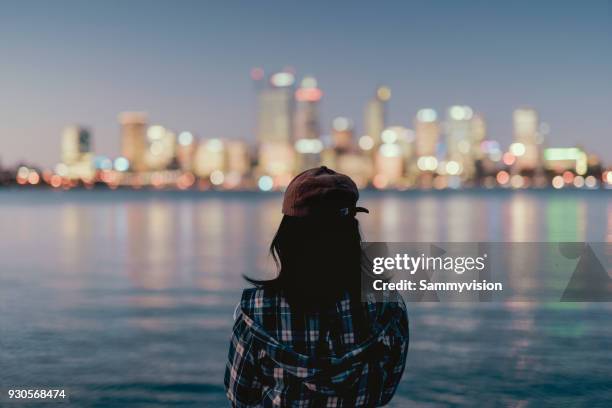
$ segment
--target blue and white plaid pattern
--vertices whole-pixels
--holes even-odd
[[[283,297],[276,291],[269,289],[247,289],[243,293],[231,341],[225,377],[227,396],[234,407],[372,407],[387,404],[394,394],[404,370],[408,348],[408,323],[405,305],[401,299],[383,303],[355,301],[346,296],[337,303],[333,309],[325,313],[295,313]]]

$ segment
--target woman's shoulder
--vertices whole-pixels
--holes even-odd
[[[282,298],[280,292],[274,288],[266,287],[251,287],[243,290],[240,303],[241,307],[244,311],[251,311],[278,307],[281,302],[282,304]]]

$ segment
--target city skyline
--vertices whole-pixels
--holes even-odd
[[[0,21],[1,47],[5,69],[0,79],[3,92],[0,127],[0,160],[4,167],[22,160],[49,168],[59,162],[61,130],[68,124],[79,124],[90,128],[96,153],[115,157],[120,150],[120,129],[116,119],[120,111],[148,111],[152,124],[162,124],[179,132],[187,129],[200,137],[240,139],[254,144],[256,133],[256,94],[249,73],[253,66],[262,66],[268,73],[289,65],[296,68],[299,77],[314,75],[324,93],[320,109],[322,134],[330,135],[332,119],[340,115],[354,120],[358,135],[364,133],[363,111],[377,85],[386,84],[393,90],[387,123],[412,128],[413,117],[420,108],[433,108],[442,113],[451,105],[469,105],[486,117],[489,137],[509,146],[512,141],[512,111],[522,106],[533,106],[551,129],[549,142],[556,146],[574,146],[579,143],[599,154],[605,163],[612,162],[612,144],[607,142],[612,132],[606,113],[612,102],[609,74],[612,70],[612,59],[607,49],[610,38],[610,14],[608,2],[574,3],[541,2],[534,6],[524,2],[492,7],[479,2],[387,4],[378,8],[357,4],[331,5],[318,3],[290,13],[277,2],[260,8],[246,3],[229,9],[216,4],[183,3],[181,8],[154,2],[87,4],[68,2],[52,7],[44,3],[6,2]],[[267,23],[267,30],[257,29]]]

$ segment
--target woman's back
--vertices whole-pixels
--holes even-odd
[[[318,407],[326,406],[347,407],[377,406],[386,404],[394,394],[404,369],[408,346],[408,324],[404,303],[400,298],[390,299],[386,302],[362,302],[347,294],[334,304],[319,311],[298,311],[290,305],[278,289],[246,289],[242,297],[233,335],[225,381],[229,399],[236,406],[285,406]]]
[[[388,293],[376,301],[362,290],[362,272],[372,270],[361,246],[362,242],[356,213],[369,211],[356,205],[359,197],[357,186],[350,178],[322,166],[302,172],[288,185],[283,202],[283,217],[269,251],[278,265],[278,277],[263,281],[246,278],[257,287],[244,291],[234,327],[225,379],[228,397],[234,406],[365,407],[384,405],[392,398],[403,372],[408,348],[408,322],[404,303],[396,293]]]

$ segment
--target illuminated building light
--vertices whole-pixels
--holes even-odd
[[[438,167],[438,163],[437,159],[433,156],[421,156],[417,161],[417,167],[422,171],[434,171]]]
[[[28,175],[27,180],[30,184],[34,185],[38,184],[40,180],[40,176],[39,175],[36,171],[32,170]]]
[[[56,165],[55,169],[55,173],[62,177],[66,177],[68,173],[68,167],[67,165],[63,163],[60,163]]]
[[[590,175],[585,178],[585,183],[586,187],[591,188],[595,188],[598,186],[598,182],[596,178],[592,175]]]
[[[564,184],[565,184],[562,176],[556,175],[552,180],[552,185],[555,189],[559,189],[563,188]]]
[[[553,161],[558,160],[578,160],[580,157],[581,150],[577,148],[548,148],[544,150],[544,156],[545,160]]]
[[[422,109],[417,112],[417,119],[421,122],[435,122],[437,118],[437,114],[435,110],[430,108],[424,108],[426,109]]]
[[[381,138],[384,144],[385,143],[389,143],[387,144],[395,143],[398,139],[398,135],[396,131],[392,129],[385,129],[381,134]]]
[[[153,125],[155,126],[150,126],[147,131],[147,137],[150,141],[154,141],[159,140],[163,138],[166,132],[166,130],[163,126],[157,125]]]
[[[27,179],[30,173],[30,171],[27,167],[23,166],[20,166],[17,172],[17,177],[25,180],[26,179]]]
[[[576,188],[580,188],[584,187],[585,183],[585,180],[583,176],[579,175],[575,177],[573,183]]]
[[[314,77],[310,76],[305,76],[302,80],[300,84],[301,89],[302,88],[317,88],[318,86],[317,80]]]
[[[609,172],[606,172],[604,179],[608,185],[609,184],[612,185],[612,171],[607,171]]]
[[[111,170],[113,165],[111,160],[107,157],[103,156],[97,156],[94,160],[94,165],[96,169],[103,170]]]
[[[210,180],[212,184],[218,186],[222,184],[223,184],[225,177],[222,171],[218,170],[214,170],[210,175]]]
[[[374,177],[373,182],[373,186],[378,189],[383,189],[387,187],[388,183],[388,179],[386,175],[382,174],[378,174]]]
[[[268,191],[272,190],[273,186],[273,180],[270,176],[264,175],[266,176],[261,176],[258,181],[258,188],[262,191]]]
[[[298,153],[306,154],[308,153],[312,154],[316,154],[320,153],[323,149],[323,143],[318,139],[301,139],[295,142],[295,148]]]
[[[401,153],[399,146],[397,144],[385,143],[380,146],[379,151],[381,155],[388,158],[395,157],[399,157]]]
[[[295,77],[292,73],[288,72],[280,72],[272,75],[270,79],[270,83],[276,87],[288,87],[293,85],[295,81]]]
[[[510,183],[513,188],[519,188],[523,187],[524,183],[524,180],[522,176],[517,174],[515,175],[513,175],[510,180]]]
[[[517,142],[511,144],[509,149],[511,153],[515,156],[519,157],[524,155],[526,151],[525,145],[522,143]]]
[[[388,101],[391,97],[391,91],[389,87],[385,86],[382,86],[377,89],[377,98],[382,101],[384,102]]]
[[[192,133],[187,131],[184,131],[180,133],[178,137],[178,141],[179,145],[184,146],[188,146],[192,144],[194,140],[193,134]]]
[[[206,149],[210,152],[219,152],[223,150],[223,143],[220,139],[215,138],[208,140],[206,143]]]
[[[465,106],[453,105],[449,110],[449,114],[452,120],[470,120],[473,116],[473,110],[468,106],[463,105]]]
[[[59,188],[62,184],[62,177],[56,174],[57,175],[53,175],[50,180],[50,183],[53,188]]]
[[[153,187],[156,188],[161,188],[163,185],[163,177],[162,175],[158,173],[154,173],[151,177],[151,179],[150,181]]]
[[[504,171],[497,172],[496,179],[498,183],[498,184],[503,185],[507,184],[509,182],[510,178],[510,176],[508,172]]]
[[[446,172],[450,175],[455,175],[459,174],[461,170],[461,166],[458,162],[454,161],[448,161],[446,164],[445,168]]]
[[[194,175],[192,173],[188,172],[183,174],[178,178],[177,183],[177,187],[182,190],[186,189],[190,187],[194,184],[196,179]]]
[[[130,163],[129,162],[125,157],[119,157],[115,159],[114,163],[114,167],[116,171],[123,172],[127,171],[129,168]],[[58,174],[60,174],[59,171]]]
[[[507,152],[503,154],[502,159],[504,164],[508,166],[510,166],[514,164],[516,160],[516,158],[511,152]]]
[[[318,101],[323,97],[323,93],[320,89],[316,88],[298,88],[295,93],[295,97],[297,101],[312,102]]]
[[[364,135],[359,138],[358,143],[359,147],[363,150],[371,150],[374,146],[374,141],[372,137],[368,135]]]
[[[575,165],[576,172],[577,174],[582,175],[586,174],[586,173],[588,169],[588,164],[587,157],[586,153],[582,152],[580,152],[576,161],[576,167]]]
[[[352,125],[350,120],[348,118],[344,117],[338,117],[333,120],[333,121],[332,125],[334,130],[340,132],[346,131],[350,129]]]

